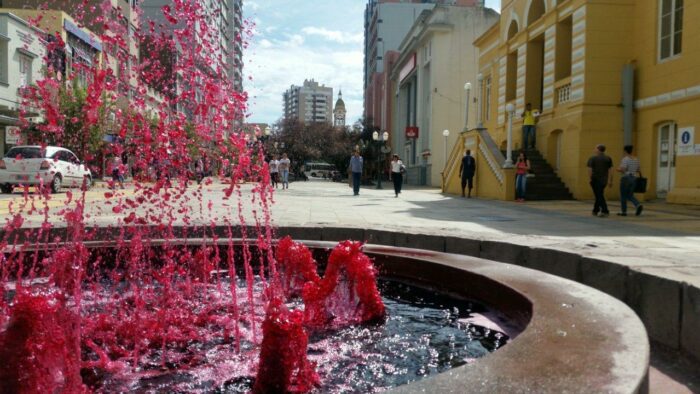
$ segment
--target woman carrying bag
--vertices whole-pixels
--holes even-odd
[[[634,193],[637,185],[638,177],[641,175],[640,170],[640,163],[638,158],[632,155],[633,149],[633,145],[626,145],[624,148],[625,156],[622,160],[620,165],[617,170],[619,172],[623,174],[620,180],[620,188],[621,212],[617,216],[627,216],[627,201],[632,202],[635,207],[635,215],[640,216],[643,210],[643,205],[635,198]]]

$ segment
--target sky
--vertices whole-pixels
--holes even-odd
[[[283,109],[282,94],[292,85],[302,85],[305,79],[313,79],[321,84],[334,89],[334,103],[341,88],[347,111],[347,123],[352,124],[362,116],[363,106],[363,32],[365,0],[243,0],[244,17],[252,26],[252,33],[244,53],[244,88],[250,94],[248,122],[273,123],[281,118]],[[486,6],[500,11],[500,0],[486,0]]]

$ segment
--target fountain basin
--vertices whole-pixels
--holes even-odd
[[[467,365],[405,385],[394,388],[395,392],[646,392],[648,375],[649,347],[645,329],[635,314],[621,302],[598,291],[571,281],[529,269],[477,258],[422,250],[371,245],[366,245],[364,250],[374,261],[381,277],[388,277],[443,293],[476,300],[506,315],[516,330],[510,342],[498,351]],[[317,241],[302,241],[313,249],[319,262],[336,243]],[[167,244],[200,245],[214,241],[198,239],[167,240]],[[112,242],[95,241],[84,243],[90,249],[114,246]],[[151,241],[153,247],[166,241]]]

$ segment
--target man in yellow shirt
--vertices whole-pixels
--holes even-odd
[[[532,148],[530,149],[535,149],[536,133],[536,124],[538,119],[539,113],[538,109],[533,111],[531,107],[531,103],[527,103],[525,110],[522,114],[523,122],[523,131],[522,148],[525,149]]]

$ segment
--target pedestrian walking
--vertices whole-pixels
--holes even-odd
[[[289,180],[288,182],[290,166],[291,162],[286,153],[284,153],[279,161],[278,168],[279,173],[281,174],[281,178],[283,189],[288,189],[289,185]]]
[[[405,167],[400,158],[398,154],[394,154],[392,158],[391,165],[391,175],[394,186],[395,194],[396,198],[401,192],[403,180],[403,174],[406,172]]]
[[[278,188],[279,182],[279,162],[278,157],[277,155],[273,155],[272,159],[268,164],[272,186],[276,189]]]
[[[638,158],[633,155],[633,145],[627,145],[623,147],[625,154],[617,171],[621,173],[620,188],[621,212],[618,213],[618,216],[627,216],[627,201],[632,202],[635,208],[635,216],[640,216],[643,210],[643,205],[634,197],[634,192],[636,184],[640,171],[640,163]]]
[[[525,152],[521,151],[518,157],[516,164],[516,202],[524,202],[525,198],[527,179],[527,175],[531,168],[529,159],[527,157]]]
[[[523,134],[522,143],[522,149],[525,150],[529,148],[535,149],[536,145],[536,125],[538,120],[539,114],[539,110],[532,110],[531,103],[527,103],[525,110],[522,114],[523,122],[523,126],[522,130]]]
[[[355,150],[353,155],[350,161],[350,169],[352,173],[353,187],[353,192],[355,196],[359,195],[360,186],[361,178],[363,167],[363,159],[358,150]]]
[[[195,165],[195,173],[196,181],[198,185],[201,184],[202,181],[205,175],[205,172],[204,161],[202,157],[200,157],[196,160]]]
[[[467,149],[463,158],[460,167],[460,172],[462,193],[462,197],[465,197],[465,189],[468,185],[468,192],[467,197],[471,199],[471,193],[473,186],[473,179],[475,174],[476,168],[476,163],[475,159],[471,155],[471,151]]]
[[[611,158],[605,154],[606,148],[604,145],[600,144],[596,146],[593,156],[589,158],[587,164],[590,182],[595,198],[592,214],[595,216],[605,217],[609,216],[609,212],[604,193],[606,184],[611,188],[613,181],[613,162]]]
[[[119,155],[115,155],[112,160],[112,168],[111,172],[112,176],[112,189],[115,189],[117,183],[119,184],[121,189],[124,189],[124,174],[125,170],[122,161]]]

